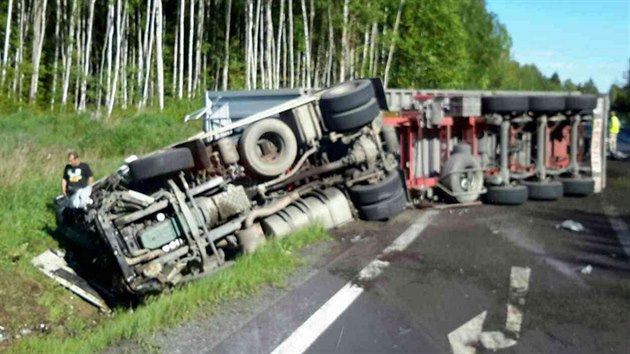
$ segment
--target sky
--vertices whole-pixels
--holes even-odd
[[[628,71],[630,64],[630,0],[487,0],[487,8],[498,16],[499,21],[505,25],[512,39],[512,57],[522,64],[534,63],[547,77],[557,72],[562,80],[570,79],[575,83],[584,82],[592,77],[600,92],[607,92],[613,82],[619,84],[624,82],[624,73]]]

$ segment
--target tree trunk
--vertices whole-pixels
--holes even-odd
[[[111,71],[113,55],[114,39],[114,25],[115,27],[114,18],[115,14],[114,3],[110,2],[108,6],[107,37],[107,43],[106,50],[107,54],[106,58],[107,66],[106,73],[107,75],[105,89],[105,98],[107,102],[110,94],[111,88],[111,84],[112,80]],[[100,97],[98,101],[99,107],[101,103]],[[99,86],[99,94],[101,89]]]
[[[110,116],[114,107],[117,90],[120,68],[122,42],[124,37],[127,15],[126,0],[125,2],[125,6],[123,7],[121,0],[117,0],[116,25],[116,54],[114,66],[114,75],[109,94],[108,102],[107,104],[108,116]]]
[[[385,68],[384,77],[384,88],[388,88],[389,78],[389,73],[394,53],[395,48],[395,44],[397,40],[399,26],[400,24],[402,9],[404,4],[404,0],[401,0],[396,17],[393,33],[386,64]]]
[[[150,88],[150,80],[152,57],[153,46],[154,38],[154,32],[156,12],[155,1],[153,3],[148,14],[150,23],[149,31],[148,46],[147,53],[145,61],[146,73],[145,71],[144,83],[142,93],[142,98],[139,105],[139,108],[145,107],[148,99]]]
[[[155,2],[156,40],[156,48],[157,70],[158,101],[159,109],[162,110],[164,109],[164,70],[162,34],[163,34],[163,27],[162,22],[163,18],[162,11],[162,0],[156,0]]]
[[[366,75],[366,72],[368,60],[368,55],[369,43],[370,35],[368,30],[367,29],[364,33],[364,40],[363,49],[362,60],[360,70],[360,76],[363,77]]]
[[[173,97],[175,97],[177,92],[178,74],[178,59],[179,41],[179,37],[180,33],[179,28],[180,27],[176,26],[174,43],[173,54],[173,66],[172,93]]]
[[[197,36],[195,52],[196,52],[195,59],[195,65],[193,87],[193,92],[199,92],[197,91],[199,84],[200,79],[201,63],[201,47],[203,42],[205,10],[205,0],[200,0],[199,5],[197,25]]]
[[[0,87],[4,87],[6,77],[8,62],[10,46],[11,28],[12,11],[13,5],[13,0],[8,0],[8,5],[6,23],[5,38],[3,50],[3,55],[1,64],[2,66],[2,75],[0,85]]]
[[[91,43],[93,27],[94,8],[95,4],[95,0],[90,0],[89,7],[88,23],[87,26],[84,62],[83,75],[81,82],[80,96],[79,107],[79,111],[85,111],[86,107],[87,99],[86,95],[87,93],[87,78],[89,74],[90,67],[89,65],[90,61]]]
[[[28,18],[26,11],[26,5],[25,0],[20,1],[20,15],[19,36],[18,47],[16,53],[14,81],[14,87],[13,91],[17,94],[18,102],[22,102],[22,96],[23,92],[22,87],[22,83],[24,75],[21,70],[22,62],[24,59],[24,45],[26,22]]]
[[[346,72],[347,62],[346,62],[348,55],[348,27],[349,5],[349,0],[344,0],[343,7],[343,18],[341,46],[340,69],[340,81],[344,81],[346,77]]]
[[[246,9],[246,37],[245,60],[245,66],[246,70],[245,74],[246,82],[246,86],[247,90],[252,90],[252,63],[253,47],[252,43],[253,29],[253,0],[247,0]]]
[[[31,78],[31,84],[29,98],[31,103],[34,103],[37,95],[39,80],[39,71],[41,60],[41,56],[45,34],[47,0],[38,0],[32,5],[34,6],[33,13],[34,17],[33,32],[33,37],[32,58],[33,72]]]
[[[232,0],[228,0],[226,8],[225,17],[226,24],[225,31],[225,47],[224,58],[222,87],[223,91],[228,89],[228,82],[230,54],[230,49],[229,44],[230,40],[231,8]]]
[[[378,24],[377,22],[373,22],[372,27],[372,32],[370,38],[370,46],[369,75],[372,76],[375,74],[375,70],[376,52],[376,47],[378,28]]]
[[[305,65],[304,65],[305,69],[306,74],[305,81],[306,88],[311,88],[311,55],[310,40],[308,18],[308,14],[305,0],[301,0],[301,4],[303,16],[304,28],[305,53],[305,59],[304,57]]]
[[[190,0],[189,23],[189,28],[188,59],[188,70],[187,93],[187,97],[191,99],[192,93],[193,68],[193,60],[194,38],[194,24],[195,0]]]
[[[52,86],[50,106],[51,110],[54,107],[57,89],[58,67],[58,60],[60,53],[60,47],[62,42],[60,39],[60,33],[61,9],[61,0],[56,0],[55,30],[54,35],[55,40],[56,38],[54,55],[53,72]]]
[[[285,0],[280,0],[280,16],[278,24],[278,29],[277,42],[276,40],[277,47],[275,63],[275,87],[276,89],[280,87],[280,79],[281,57],[281,53],[284,27],[285,15],[285,10],[284,6]]]
[[[329,23],[328,30],[329,34],[328,43],[328,47],[327,60],[325,72],[325,86],[327,87],[331,85],[332,75],[331,77],[332,72],[332,68],[334,52],[334,34],[332,18],[331,11],[331,5],[329,2],[328,7],[328,25]]]
[[[259,38],[261,35],[260,27],[261,15],[261,4],[263,0],[257,0],[256,7],[256,15],[254,27],[253,48],[252,74],[252,80],[253,88],[255,89],[257,88],[258,74],[257,76],[258,70],[258,65],[259,43]]]
[[[126,30],[122,31],[123,37],[123,51],[122,55],[121,78],[122,104],[122,108],[126,110],[128,103],[128,97],[127,74],[128,76],[127,67],[129,51],[129,18],[128,13],[129,9],[127,9],[126,15],[125,26]]]
[[[294,36],[293,15],[294,17],[293,8],[293,0],[288,0],[289,35],[288,43],[289,49],[289,65],[288,63],[290,74],[290,86],[291,88],[295,87],[295,76],[294,53]]]
[[[266,64],[267,72],[267,88],[272,89],[274,85],[273,79],[274,71],[275,66],[273,58],[273,43],[272,43],[274,35],[273,26],[273,22],[271,10],[272,2],[274,0],[268,0],[265,9],[267,26],[266,27],[266,58],[267,66]]]
[[[179,37],[179,58],[178,62],[179,67],[178,80],[179,80],[178,85],[178,97],[180,100],[183,96],[183,87],[184,65],[184,39],[185,31],[184,27],[185,9],[185,0],[180,0],[180,5],[179,32],[180,30]]]

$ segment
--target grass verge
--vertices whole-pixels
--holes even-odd
[[[321,226],[315,225],[301,230],[286,238],[269,242],[254,255],[239,258],[234,266],[224,270],[212,277],[181,287],[169,294],[164,294],[148,299],[146,303],[133,312],[122,310],[116,312],[111,320],[105,321],[95,328],[76,336],[63,338],[48,336],[32,337],[19,342],[8,350],[9,353],[87,353],[100,351],[121,340],[139,337],[169,328],[194,317],[200,312],[206,314],[212,313],[223,301],[241,298],[254,294],[265,285],[283,286],[288,275],[303,262],[298,251],[304,247],[317,241],[327,239],[327,234]]]

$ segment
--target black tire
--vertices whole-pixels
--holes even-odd
[[[264,119],[253,124],[248,127],[241,136],[239,142],[239,151],[242,163],[249,172],[262,177],[274,177],[280,175],[290,168],[297,156],[297,143],[295,135],[289,126],[283,122],[277,119]],[[261,144],[263,142],[270,143],[270,146],[277,150],[272,156],[264,156]]]
[[[597,97],[594,95],[577,95],[573,96],[566,96],[565,101],[566,109],[570,111],[576,112],[585,111],[591,111],[596,108],[597,104]]]
[[[357,206],[361,219],[368,220],[385,220],[400,213],[405,210],[407,203],[406,194],[405,190],[401,188],[397,193],[393,195],[388,199],[373,204]]]
[[[195,165],[195,169],[200,170],[204,170],[210,168],[211,164],[209,156],[205,145],[201,139],[189,141],[174,146],[177,148],[185,148],[189,149],[192,155]]]
[[[482,112],[485,114],[495,113],[503,115],[504,114],[511,114],[524,113],[529,110],[529,100],[527,96],[489,96],[485,97],[482,97]]]
[[[351,81],[347,81],[334,86],[321,95],[319,102],[320,108],[324,116],[348,111],[364,105],[369,101],[375,97],[374,89],[370,80],[353,80]]]
[[[464,154],[471,155],[472,153],[472,149],[469,143],[460,143],[456,145],[455,145],[452,150],[452,154]]]
[[[324,116],[324,121],[328,129],[332,131],[344,132],[358,129],[372,122],[380,113],[380,108],[375,98],[372,98],[365,104],[349,111],[328,116]]]
[[[555,113],[563,111],[566,109],[565,100],[565,96],[529,96],[529,108],[532,112],[539,113]]]
[[[148,156],[129,163],[129,167],[131,176],[134,181],[146,180],[155,177],[167,175],[181,171],[191,169],[195,167],[193,157],[189,149],[185,148],[175,148],[164,151],[158,152]]]
[[[526,186],[520,185],[508,185],[506,186],[488,186],[487,191],[483,198],[484,202],[489,204],[508,205],[519,205],[525,203],[528,199],[528,190]]]
[[[562,182],[556,181],[524,181],[520,182],[527,187],[528,191],[528,198],[531,200],[547,200],[545,201],[557,200],[563,196],[563,186]]]
[[[404,184],[399,170],[395,170],[385,177],[385,179],[376,184],[356,185],[351,187],[349,191],[351,199],[355,205],[365,205],[377,203],[392,197],[402,189],[404,190]]]
[[[560,180],[563,185],[564,195],[569,196],[586,196],[592,194],[594,191],[594,180],[591,178],[564,178]]]
[[[448,198],[455,202],[464,203],[471,202],[477,200],[482,192],[484,179],[479,163],[472,155],[468,154],[458,153],[451,156],[444,165],[442,173],[444,177],[443,180],[444,185],[454,193],[471,192],[478,191],[477,195],[473,193],[466,195],[449,196]],[[466,169],[477,169],[473,172],[468,172],[465,179],[461,177]],[[462,170],[462,174],[457,172]]]

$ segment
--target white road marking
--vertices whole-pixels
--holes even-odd
[[[528,291],[531,269],[523,267],[512,267],[510,275],[510,286],[508,302],[507,306],[508,310],[505,331],[483,331],[483,325],[487,315],[487,310],[481,313],[448,334],[449,343],[454,354],[475,354],[479,343],[486,349],[495,350],[508,348],[517,344],[516,340],[507,336],[507,332],[513,337],[518,338],[520,334],[521,326],[523,318],[523,312],[522,307],[525,303],[525,297]]]
[[[604,205],[604,210],[608,217],[609,222],[615,233],[625,253],[630,261],[630,231],[627,224],[623,220],[619,218],[619,215],[615,207],[611,205]]]
[[[523,267],[512,267],[510,277],[510,287],[507,308],[506,331],[511,333],[515,337],[519,337],[523,318],[523,307],[525,304],[525,297],[528,291],[531,269]]]
[[[362,294],[364,289],[352,283],[348,283],[334,295],[282,343],[272,351],[272,354],[291,354],[302,353],[307,350],[324,331]]]
[[[447,335],[453,354],[472,354],[476,353],[476,345],[479,341],[487,314],[487,310],[482,312]]]
[[[275,354],[296,354],[305,352],[320,336],[346,309],[350,307],[359,296],[363,293],[364,289],[350,281],[345,285],[312,315],[298,328],[270,353]],[[388,254],[397,251],[402,251],[408,247],[424,230],[428,225],[428,223],[440,212],[433,210],[424,213],[386,248],[383,252],[358,273],[365,276],[370,275],[369,279],[373,279],[380,274],[390,263],[377,259],[382,255]]]

